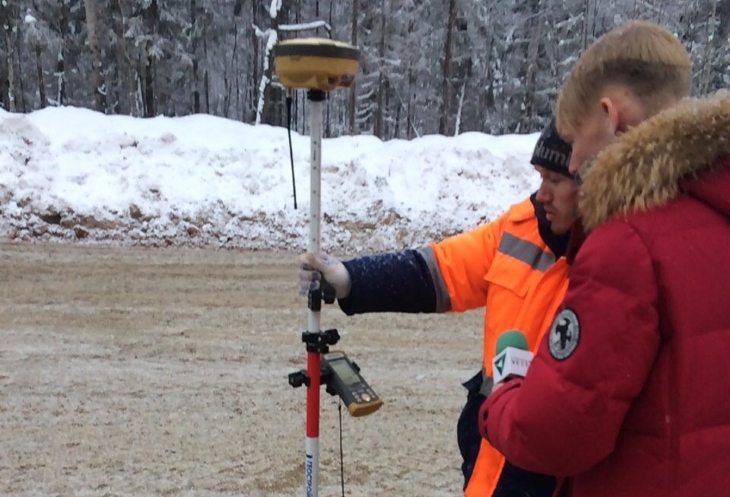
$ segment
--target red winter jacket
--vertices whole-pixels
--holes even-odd
[[[580,208],[588,235],[575,259],[565,300],[524,379],[509,381],[488,398],[480,413],[480,432],[511,461],[525,469],[564,477],[562,494],[574,497],[682,497],[730,495],[730,158],[730,96],[726,93],[702,100],[689,100],[635,127],[600,154],[586,175]]]

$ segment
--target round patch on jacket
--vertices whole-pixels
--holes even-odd
[[[549,349],[553,357],[557,360],[563,360],[569,357],[573,353],[577,346],[580,335],[580,327],[578,317],[574,311],[566,308],[560,311],[553,321],[549,334]]]

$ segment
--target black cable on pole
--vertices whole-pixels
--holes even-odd
[[[297,199],[296,190],[295,175],[293,153],[292,141],[291,136],[291,116],[292,100],[291,91],[289,88],[286,95],[287,123],[287,127],[289,147],[290,155],[291,167],[292,181],[293,191],[294,205],[294,209],[297,209]]]
[[[338,404],[340,437],[339,441],[340,447],[340,455],[341,477],[341,481],[342,497],[345,497],[344,476],[344,465],[343,446],[342,423],[342,403],[341,400]]]

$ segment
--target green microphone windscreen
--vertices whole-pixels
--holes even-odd
[[[528,350],[527,341],[523,332],[513,329],[505,331],[498,336],[496,343],[496,349],[495,356],[500,354],[506,347],[511,347],[524,350]]]

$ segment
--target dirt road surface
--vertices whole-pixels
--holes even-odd
[[[301,496],[304,483],[304,389],[293,389],[287,384],[286,374],[304,367],[305,354],[299,333],[306,327],[306,302],[296,294],[296,267],[294,254],[214,250],[118,248],[46,244],[0,244],[0,496]],[[461,490],[460,460],[455,440],[455,423],[466,393],[460,385],[479,365],[481,316],[479,311],[453,316],[373,315],[348,318],[332,305],[323,311],[322,326],[338,328],[342,338],[336,348],[344,350],[361,366],[363,374],[385,401],[378,413],[356,419],[343,412],[344,477],[347,496],[460,496]],[[322,391],[319,496],[341,496],[338,413],[338,401]]]

